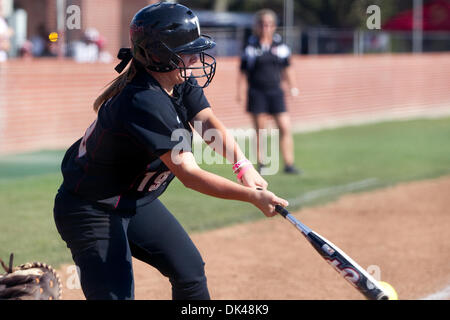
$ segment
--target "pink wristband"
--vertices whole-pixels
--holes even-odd
[[[242,164],[242,163],[247,161],[247,159],[245,158],[242,159],[236,162],[233,166],[233,170],[234,170]]]
[[[236,173],[239,169],[240,168],[249,163],[250,163],[249,160],[244,158],[244,159],[241,160],[237,162],[233,165],[233,172]]]
[[[247,165],[243,167],[242,167],[237,176],[237,179],[240,180],[245,172],[250,168],[250,164]]]

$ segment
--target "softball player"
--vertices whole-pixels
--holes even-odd
[[[129,63],[128,69],[119,76],[93,104],[98,116],[82,138],[75,142],[67,151],[62,163],[63,182],[55,198],[54,216],[57,229],[71,251],[73,259],[79,268],[82,289],[87,299],[134,299],[132,256],[156,268],[171,281],[173,299],[210,299],[202,257],[186,232],[173,216],[158,199],[176,175],[186,187],[215,197],[245,201],[253,204],[269,217],[275,215],[274,204],[286,206],[287,202],[267,190],[267,183],[246,159],[236,143],[227,134],[225,128],[215,116],[202,90],[212,80],[215,70],[215,59],[203,52],[216,44],[208,37],[200,34],[198,19],[192,11],[182,5],[169,3],[159,3],[142,8],[133,18],[130,28],[132,49],[121,49],[119,56],[123,61],[115,68],[120,74]],[[192,136],[191,126],[194,121],[201,121],[203,129],[214,128],[222,134],[224,145],[222,156],[230,155],[240,184],[200,169],[194,159],[191,148]],[[180,132],[174,140],[173,132]],[[190,75],[199,70],[199,76]]]
[[[270,114],[274,119],[280,131],[280,146],[285,164],[284,173],[299,174],[300,170],[294,166],[294,146],[290,128],[289,116],[286,110],[284,95],[281,85],[281,80],[285,80],[293,97],[298,95],[298,90],[294,84],[289,68],[291,53],[289,47],[281,42],[281,36],[275,33],[276,27],[276,15],[272,10],[264,9],[255,13],[254,34],[249,39],[242,56],[238,81],[238,94],[237,101],[241,100],[240,95],[243,79],[247,78],[248,85],[247,96],[247,110],[251,115],[257,132],[265,127],[265,114]],[[263,161],[260,148],[259,135],[257,135],[257,154],[259,171],[263,165]]]

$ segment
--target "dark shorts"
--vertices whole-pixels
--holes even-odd
[[[137,208],[135,213],[131,214],[105,211],[89,202],[66,192],[60,191],[55,198],[54,217],[57,229],[71,251],[73,260],[79,269],[82,289],[86,298],[103,300],[116,299],[134,299],[134,283],[132,265],[132,256],[158,269],[172,283],[172,298],[187,300],[193,299],[206,300],[210,298],[206,282],[206,277],[204,271],[204,263],[199,252],[184,229],[173,216],[158,199],[144,206]]]
[[[248,91],[247,111],[253,114],[267,113],[272,114],[276,114],[281,113],[286,111],[286,107],[285,102],[284,93],[282,89],[278,87],[267,90],[260,89],[258,88],[250,87]]]

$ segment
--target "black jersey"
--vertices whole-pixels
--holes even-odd
[[[281,42],[281,36],[275,33],[271,47],[266,48],[262,47],[257,37],[253,36],[250,37],[242,55],[240,69],[246,73],[249,86],[265,90],[279,87],[281,82],[281,71],[290,64],[290,57],[291,53],[289,47]]]
[[[192,132],[188,122],[202,109],[210,106],[201,88],[196,88],[184,83],[174,87],[174,97],[169,96],[160,86],[156,80],[145,72],[139,72],[129,84],[117,95],[103,104],[98,113],[97,118],[87,130],[84,136],[73,144],[66,153],[61,166],[64,179],[62,187],[63,189],[111,209],[132,209],[148,203],[162,194],[174,176],[158,157],[169,150],[177,149],[191,151],[192,141]],[[187,81],[196,82],[195,78]]]

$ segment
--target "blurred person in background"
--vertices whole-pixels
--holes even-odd
[[[37,32],[30,40],[32,44],[32,53],[34,57],[38,57],[43,56],[46,49],[46,39],[49,33],[46,32],[45,26],[41,24],[38,28]]]
[[[114,58],[106,49],[106,39],[104,36],[100,35],[99,36],[96,42],[95,42],[98,48],[99,52],[98,57],[98,61],[102,63],[109,63],[113,62]]]
[[[290,174],[298,174],[302,171],[294,166],[294,146],[289,116],[286,109],[284,93],[281,85],[282,81],[286,83],[292,96],[298,96],[298,91],[289,70],[291,52],[288,46],[282,42],[281,36],[275,33],[277,24],[276,13],[269,9],[262,9],[255,14],[254,27],[254,34],[250,37],[242,55],[238,79],[237,100],[241,102],[241,95],[244,79],[247,78],[247,111],[251,114],[256,131],[258,168],[261,173],[264,166],[263,151],[260,146],[258,130],[266,127],[266,115],[268,114],[273,117],[280,132],[280,147],[284,162],[284,172]]]
[[[99,49],[97,44],[98,38],[99,40],[100,35],[97,29],[93,28],[87,28],[84,32],[83,39],[80,41],[76,41],[72,42],[70,50],[72,55],[76,62],[83,63],[93,63],[98,61],[99,55]]]
[[[105,50],[106,44],[106,40],[104,36],[102,36],[96,28],[87,28],[84,33],[83,39],[80,41],[75,41],[71,43],[70,48],[69,56],[72,56],[77,62],[82,63],[95,63],[93,62],[111,63],[114,59],[110,53]]]
[[[19,56],[23,59],[29,60],[33,58],[33,44],[30,40],[26,40],[20,47],[19,54]]]
[[[2,1],[0,1],[0,62],[3,62],[7,60],[8,56],[7,52],[10,50],[10,39],[13,34],[13,30],[9,27],[4,17],[3,16],[3,10]]]
[[[58,49],[57,44],[49,41],[48,37],[50,33],[42,23],[38,28],[37,34],[34,35],[30,40],[32,44],[32,51],[33,57],[56,57],[58,54]]]

